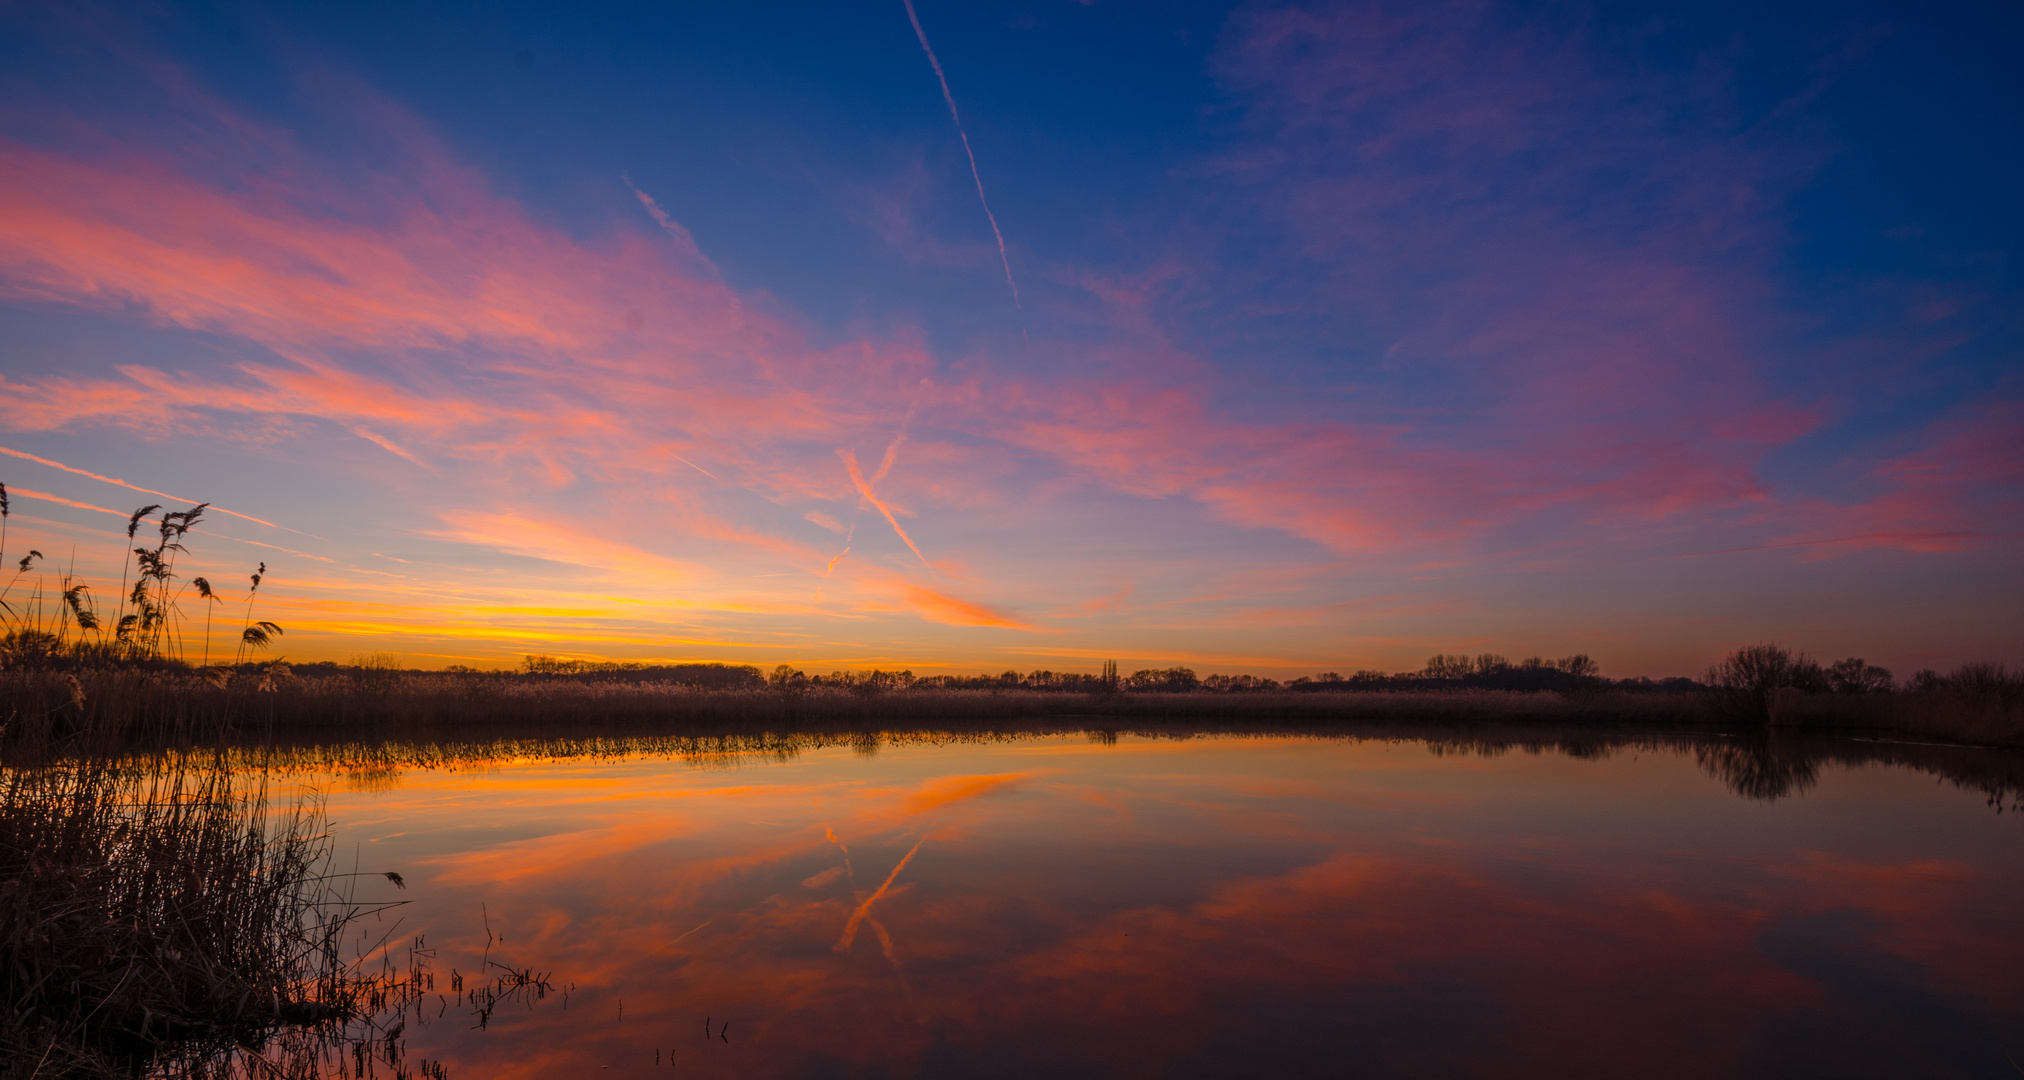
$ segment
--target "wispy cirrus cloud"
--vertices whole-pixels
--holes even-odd
[[[1481,6],[1249,8],[1231,23],[1215,68],[1235,117],[1218,154],[1189,170],[1202,207],[1110,271],[1056,267],[1088,300],[1083,323],[1031,356],[933,349],[903,321],[820,328],[761,292],[728,284],[678,219],[625,175],[646,219],[564,230],[501,191],[413,116],[360,87],[324,85],[369,155],[321,150],[186,88],[168,97],[191,121],[150,132],[81,120],[63,137],[0,132],[0,297],[230,342],[211,363],[150,360],[0,375],[0,408],[11,431],[372,443],[374,481],[413,533],[642,581],[701,608],[920,620],[938,626],[1022,633],[1132,582],[1100,615],[1115,626],[1227,601],[1295,622],[1278,592],[1231,599],[1263,560],[1296,561],[1302,583],[1339,576],[1347,558],[1386,575],[1519,551],[1732,551],[1795,544],[1940,554],[2014,535],[2018,514],[2008,406],[1941,419],[1916,447],[1861,464],[1863,491],[1836,503],[1767,481],[1763,462],[1820,426],[1829,407],[1782,392],[1766,374],[1779,203],[1806,161],[1768,151],[1707,107],[1707,88],[1613,68],[1576,32],[1522,24]],[[1184,594],[1162,587],[1148,562],[1194,576]],[[893,530],[859,537],[854,513],[868,506]],[[852,447],[888,446],[869,478]],[[1225,609],[1196,629],[1250,625]],[[1312,611],[1340,612],[1340,596],[1314,596]]]

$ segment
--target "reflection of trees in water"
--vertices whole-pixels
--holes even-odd
[[[1935,775],[1959,787],[1983,793],[1989,806],[1999,812],[2024,806],[2024,754],[2008,750],[1896,740],[1764,733],[1742,736],[1702,731],[1661,734],[1621,734],[1564,728],[1552,733],[1515,726],[1461,735],[1435,730],[1418,733],[1429,753],[1437,757],[1458,756],[1493,758],[1517,751],[1529,754],[1557,753],[1580,760],[1599,761],[1627,753],[1690,754],[1701,769],[1743,798],[1770,801],[1803,795],[1817,785],[1823,766],[1884,765]],[[1403,725],[1364,735],[1396,741],[1411,736]]]
[[[1803,752],[1780,746],[1776,740],[1768,738],[1699,742],[1692,748],[1696,763],[1708,774],[1722,780],[1734,793],[1749,799],[1772,801],[1805,793],[1818,783],[1819,761]]]
[[[1619,745],[1603,738],[1574,736],[1561,741],[1557,746],[1558,751],[1568,756],[1580,760],[1600,761],[1612,756],[1620,749]]]
[[[1514,750],[1534,756],[1550,752],[1582,760],[1604,760],[1626,750],[1656,745],[1650,740],[1615,738],[1577,734],[1544,738],[1537,737],[1501,738],[1493,736],[1460,738],[1430,738],[1425,741],[1426,749],[1435,757],[1463,756],[1486,758],[1500,757]]]
[[[1768,801],[1801,795],[1816,785],[1822,766],[1882,766],[1908,769],[1936,776],[1960,788],[1982,794],[1988,806],[2000,814],[2024,804],[2024,754],[2009,750],[1880,739],[1762,735],[1694,740],[1691,745],[1698,765],[1743,797]]]
[[[478,740],[242,744],[222,752],[230,766],[274,776],[331,774],[362,790],[391,788],[409,770],[426,768],[478,774],[518,763],[674,760],[696,769],[727,771],[792,761],[806,753],[842,748],[870,758],[884,748],[1013,745],[1039,738],[1077,736],[1105,746],[1132,739],[1185,740],[1196,738],[1275,740],[1290,738],[1419,746],[1434,756],[1497,757],[1515,751],[1533,756],[1550,753],[1597,762],[1625,753],[1689,754],[1704,771],[1747,799],[1779,799],[1803,794],[1817,783],[1822,766],[1875,764],[1913,769],[1981,793],[1997,811],[2019,805],[2024,792],[2024,752],[1893,739],[1835,737],[1788,732],[1739,736],[1694,727],[1633,731],[1592,724],[1521,722],[1495,724],[1406,721],[1282,725],[1171,721],[1141,727],[1089,726],[1088,718],[1036,719],[1014,723],[998,721],[932,727],[668,734],[642,734],[622,724],[565,737],[535,734]]]

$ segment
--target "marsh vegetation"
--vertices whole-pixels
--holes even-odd
[[[1583,725],[1597,729],[1682,729],[1691,727],[1880,734],[1992,746],[2024,746],[2024,680],[1996,665],[1972,665],[1898,689],[1848,691],[1799,683],[1784,666],[1719,669],[1690,689],[1584,675],[1579,685],[1557,690],[1504,689],[1474,681],[1501,676],[1403,676],[1258,689],[1170,688],[1064,688],[1053,674],[1000,679],[987,688],[881,672],[805,676],[790,669],[763,679],[754,669],[715,665],[489,673],[404,671],[387,664],[247,664],[200,669],[170,664],[15,664],[0,672],[0,755],[8,760],[220,743],[285,736],[411,738],[441,733],[458,737],[537,727],[559,736],[610,726],[651,726],[670,734],[782,732],[1084,718],[1120,724],[1190,722],[1284,727],[1348,722]]]
[[[557,989],[550,975],[483,957],[474,976],[452,972],[440,988],[426,937],[401,934],[400,872],[346,866],[334,850],[331,827],[313,790],[278,806],[269,800],[268,783],[290,771],[262,754],[205,752],[54,761],[0,775],[0,1053],[0,1078],[271,1078],[447,1078],[442,1063],[408,1057],[405,1035],[452,1013],[481,1027],[504,1005],[535,1003]]]
[[[171,667],[208,669],[211,664],[218,608],[229,602],[205,576],[183,579],[176,571],[177,559],[189,551],[184,543],[211,507],[203,502],[182,511],[167,511],[158,503],[135,509],[127,520],[119,586],[108,612],[99,603],[100,591],[70,568],[54,568],[42,551],[31,549],[16,558],[0,587],[0,666],[85,666]],[[268,567],[262,561],[251,574],[243,601],[233,601],[225,620],[238,623],[233,654],[235,664],[273,645],[285,632],[277,623],[255,617],[254,606]],[[5,540],[12,508],[4,484],[0,485],[0,566],[8,565]],[[201,604],[201,621],[185,608],[190,601]],[[203,630],[192,641],[192,627],[200,622]]]
[[[398,971],[385,948],[358,948],[351,931],[387,905],[359,901],[354,876],[336,871],[328,834],[313,801],[272,809],[261,784],[222,761],[185,758],[157,761],[88,759],[6,772],[0,808],[0,996],[9,1004],[0,1018],[0,1075],[11,1077],[312,1076],[361,1047],[382,1058],[399,1049],[386,1033],[426,984],[428,976],[414,966]]]

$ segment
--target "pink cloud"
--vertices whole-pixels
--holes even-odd
[[[724,607],[744,588],[712,569],[736,558],[807,572],[753,606],[796,611],[827,569],[829,611],[898,612],[943,625],[1044,629],[978,596],[1018,596],[1023,610],[1069,609],[1004,576],[1014,554],[1080,559],[1055,516],[1066,493],[1190,505],[1209,526],[1262,530],[1312,543],[1321,562],[1347,554],[1426,564],[1523,544],[1659,543],[1682,533],[1766,545],[1848,537],[1919,551],[1953,550],[2015,519],[2017,417],[1999,410],[1877,470],[1881,494],[1857,510],[1780,495],[1758,475],[1763,455],[1817,427],[1822,410],[1782,399],[1759,382],[1764,253],[1777,239],[1761,208],[1781,166],[1707,133],[1675,136],[1645,89],[1576,63],[1577,43],[1490,26],[1475,7],[1253,11],[1236,22],[1220,73],[1248,111],[1249,146],[1215,165],[1247,209],[1229,232],[1269,234],[1286,279],[1238,297],[1239,311],[1333,320],[1369,378],[1264,409],[1191,338],[1187,307],[1237,280],[1210,249],[1167,252],[1136,273],[1057,272],[1092,298],[1092,344],[1061,345],[1061,375],[983,354],[941,369],[911,328],[824,334],[767,297],[728,286],[679,222],[634,188],[651,220],[581,236],[545,223],[450,155],[420,122],[353,86],[354,117],[379,140],[376,172],[332,161],[195,94],[182,98],[204,134],[120,140],[82,125],[65,142],[0,144],[0,298],[81,308],[225,338],[248,347],[191,371],[156,364],[0,377],[5,426],[35,433],[96,428],[366,442],[425,533],[703,591],[696,603]],[[903,469],[866,478],[849,447],[885,445],[918,409]],[[895,534],[861,537],[842,563],[829,536],[863,499]],[[994,565],[956,586],[933,574],[947,565]],[[1197,597],[1248,567],[1215,565]],[[1606,174],[1616,159],[1648,163],[1627,179]],[[1622,109],[1579,111],[1568,102],[1621,99]]]
[[[1764,546],[1802,548],[1815,558],[1844,552],[1887,547],[1931,554],[1963,550],[1995,539],[2024,537],[2024,402],[1996,402],[1942,418],[1923,433],[1924,445],[1875,465],[1868,471],[1874,493],[1852,504],[1810,500],[1805,507],[1806,527],[1771,540]]]

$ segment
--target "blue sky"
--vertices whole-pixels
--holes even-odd
[[[1962,5],[938,4],[916,5],[976,154],[976,178],[903,4],[625,8],[161,5],[13,9],[1,76],[0,446],[138,486],[217,502],[263,521],[200,552],[221,573],[273,553],[273,600],[295,656],[391,650],[425,663],[509,662],[524,652],[963,670],[1167,662],[1274,673],[1413,667],[1431,651],[1593,652],[1613,674],[1686,672],[1751,639],[1908,666],[2019,656],[2020,453],[2019,75],[2000,53],[2024,15]],[[0,479],[43,498],[15,526],[102,575],[135,492],[15,455]],[[980,180],[1006,243],[1003,263],[977,194]]]

